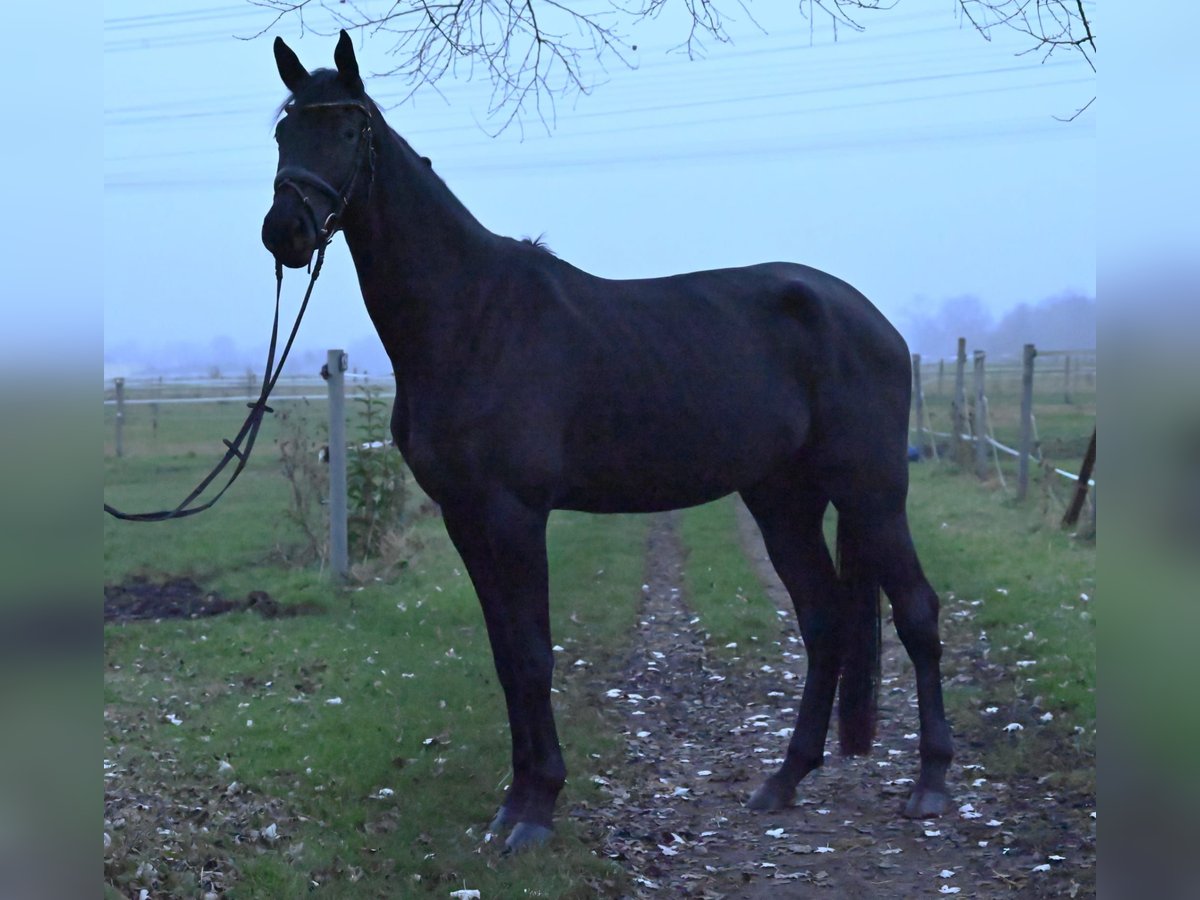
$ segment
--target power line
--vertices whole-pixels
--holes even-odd
[[[695,119],[679,119],[636,124],[622,124],[620,132],[625,133],[658,129],[672,131],[696,126],[741,123],[771,118],[778,118],[797,113],[803,114],[837,112],[883,106],[964,98],[1016,91],[1091,83],[1090,78],[1069,78],[1018,85],[1003,85],[994,87],[926,94],[829,105],[792,110],[773,109],[768,111]],[[262,145],[242,145],[233,147],[209,148],[160,153],[107,157],[106,162],[150,161],[160,159],[206,156],[218,153],[248,152],[262,149]],[[455,126],[447,129],[413,130],[410,136],[416,140],[438,133],[468,131],[471,126]],[[568,139],[606,135],[612,133],[606,129],[593,129],[586,131],[572,131],[564,137]],[[470,146],[464,144],[441,149],[453,150]],[[624,113],[611,111],[603,115],[615,117]],[[796,92],[793,96],[804,96],[806,92]]]
[[[1081,139],[1094,137],[1092,129],[1084,127],[1067,127],[1057,121],[1039,118],[885,131],[873,133],[832,135],[795,142],[760,142],[735,146],[681,147],[634,153],[607,152],[603,155],[529,158],[511,161],[467,162],[443,161],[441,168],[456,174],[540,174],[548,170],[597,169],[652,164],[711,161],[721,159],[773,159],[810,156],[825,153],[885,149],[889,151],[931,144],[937,145],[1016,138]],[[105,188],[122,190],[151,189],[260,187],[265,183],[262,175],[251,177],[149,179],[132,176],[106,178]]]

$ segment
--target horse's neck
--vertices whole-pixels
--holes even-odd
[[[499,240],[478,221],[431,170],[430,166],[390,129],[379,142],[369,199],[360,211],[346,217],[345,231],[368,305],[433,302],[439,298],[425,295],[439,292],[453,273],[493,250]]]

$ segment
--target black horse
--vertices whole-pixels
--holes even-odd
[[[335,229],[344,231],[368,311],[393,365],[397,389],[391,431],[416,480],[437,504],[479,596],[510,720],[513,780],[491,828],[511,828],[508,849],[544,842],[566,774],[551,708],[552,655],[545,532],[549,511],[650,512],[693,506],[738,491],[762,531],[770,557],[792,598],[809,659],[806,683],[785,761],[748,800],[753,809],[777,809],[793,803],[797,781],[821,764],[834,696],[838,690],[841,749],[848,754],[868,753],[873,739],[879,660],[879,588],[889,596],[898,633],[914,664],[919,699],[921,772],[903,813],[911,817],[938,815],[950,804],[944,778],[953,752],[941,694],[938,599],[918,564],[906,517],[910,361],[904,340],[866,298],[841,280],[803,265],[780,263],[619,282],[587,274],[534,244],[493,234],[480,224],[417,153],[385,121],[364,90],[350,38],[343,31],[335,51],[336,70],[307,71],[279,37],[273,47],[281,78],[291,92],[275,132],[280,151],[274,201],[263,222],[262,240],[280,264],[302,268]],[[838,511],[837,567],[822,534],[823,513],[831,502]]]

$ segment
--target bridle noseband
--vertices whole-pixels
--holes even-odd
[[[340,226],[340,220],[351,197],[364,163],[368,171],[368,193],[373,185],[375,152],[372,126],[373,122],[372,111],[368,104],[357,100],[309,103],[292,108],[297,112],[317,108],[352,108],[360,110],[366,116],[366,124],[360,132],[354,164],[345,184],[339,191],[320,176],[300,166],[286,166],[279,169],[274,182],[274,189],[287,188],[292,190],[298,195],[312,223],[318,247],[323,247],[332,237]],[[334,205],[323,223],[318,222],[316,213],[310,201],[306,187],[324,194]]]

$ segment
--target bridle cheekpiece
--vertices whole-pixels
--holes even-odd
[[[323,248],[340,227],[340,221],[353,193],[359,175],[365,164],[368,171],[368,193],[373,185],[375,151],[373,137],[373,118],[371,108],[367,103],[357,100],[307,103],[297,106],[289,106],[288,111],[302,111],[317,108],[356,108],[366,116],[366,123],[360,132],[354,165],[346,182],[340,190],[333,187],[325,179],[309,170],[299,166],[284,166],[277,172],[274,183],[274,189],[287,188],[293,190],[299,197],[311,220],[319,247]],[[315,189],[332,201],[333,207],[322,224],[318,222],[306,188]]]

